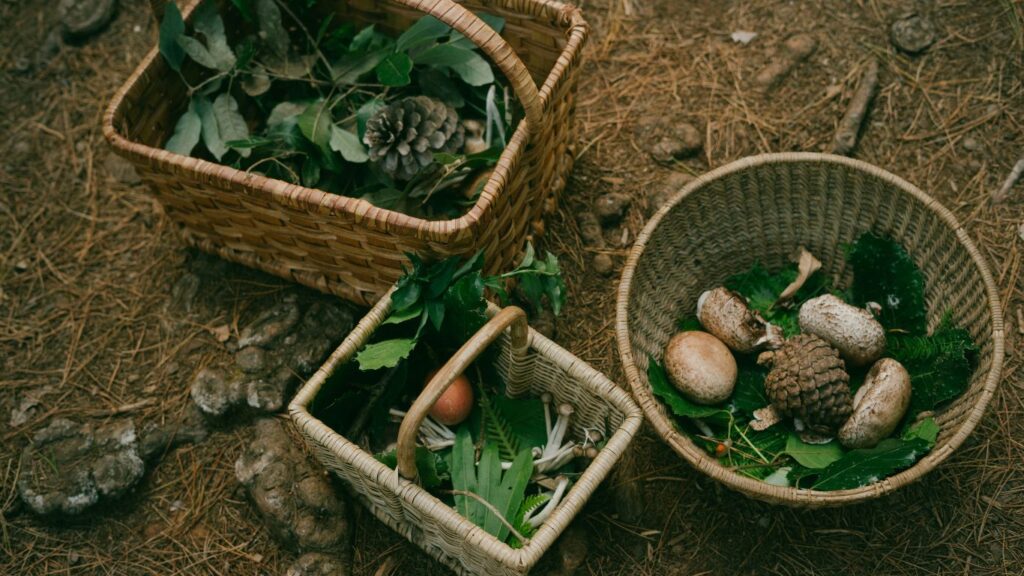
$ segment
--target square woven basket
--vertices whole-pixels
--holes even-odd
[[[436,17],[471,39],[505,76],[525,114],[507,144],[476,204],[466,214],[454,220],[430,221],[373,206],[365,200],[320,191],[162,150],[187,102],[186,89],[154,47],[114,97],[104,117],[104,134],[116,152],[133,163],[188,245],[362,304],[373,304],[400,276],[408,252],[430,260],[484,251],[491,272],[510,267],[519,256],[533,222],[542,218],[546,205],[562,191],[574,159],[573,130],[578,70],[588,28],[577,9],[552,0],[471,0],[460,4],[447,0],[319,0],[320,12],[360,26],[372,24],[385,34],[398,35],[426,13]],[[492,13],[506,19],[502,36],[492,31],[473,11]],[[155,15],[162,16],[165,0],[151,0]],[[187,21],[200,1],[190,0],[183,13]],[[229,16],[225,23],[230,30],[235,24]],[[200,73],[186,68],[185,74]]]
[[[468,575],[506,576],[527,574],[577,514],[626,449],[642,422],[642,414],[627,393],[582,361],[527,326],[521,309],[489,307],[490,321],[459,350],[437,374],[411,408],[399,432],[398,469],[394,471],[312,415],[311,408],[328,378],[360,350],[391,311],[391,300],[388,294],[375,306],[299,392],[289,407],[293,421],[322,463],[346,482],[351,491],[377,518],[457,573]],[[585,429],[600,429],[608,440],[551,515],[523,548],[514,549],[475,525],[408,477],[415,475],[414,440],[422,418],[451,381],[467,367],[492,341],[497,348],[495,367],[505,381],[508,396],[552,394],[556,403],[569,403],[575,408],[571,426],[574,437],[583,438]]]

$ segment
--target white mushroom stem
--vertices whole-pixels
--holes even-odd
[[[569,420],[573,412],[572,406],[568,404],[561,404],[558,409],[558,415],[555,423],[548,437],[548,441],[544,448],[542,458],[548,457],[560,451],[562,446],[562,441],[569,427]]]
[[[418,437],[422,445],[432,451],[443,449],[454,445],[455,433],[446,426],[435,421],[428,416],[424,418],[418,431]],[[390,408],[389,413],[392,420],[398,422],[405,418],[407,412],[394,408]]]
[[[550,437],[552,429],[550,407],[553,400],[552,393],[546,392],[541,395],[541,399],[543,403],[546,432],[547,436]]]
[[[543,473],[549,471],[556,470],[567,464],[572,458],[576,456],[575,451],[580,446],[572,441],[570,441],[551,454],[547,455],[535,448],[533,452],[533,464],[535,473]],[[503,470],[507,470],[511,468],[513,462],[502,461],[501,466]]]
[[[561,476],[555,490],[550,499],[547,503],[536,515],[528,514],[524,521],[528,522],[532,528],[538,528],[552,513],[559,504],[568,485],[569,481],[567,477]]]
[[[603,440],[603,435],[599,429],[593,428],[588,428],[584,430],[584,437],[583,446],[585,447],[589,444],[595,445]]]
[[[706,423],[699,419],[691,418],[691,420],[694,424],[700,431],[704,435],[709,437],[714,436],[714,434],[710,427]]]

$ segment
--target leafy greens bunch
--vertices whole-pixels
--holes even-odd
[[[189,101],[164,148],[180,154],[205,156],[237,168],[347,196],[363,198],[378,206],[426,218],[453,218],[473,204],[480,189],[466,189],[473,176],[495,163],[505,144],[505,134],[513,126],[513,109],[506,89],[470,40],[430,15],[422,18],[394,39],[369,26],[358,30],[350,23],[335,23],[333,14],[323,14],[312,0],[232,0],[229,10],[235,10],[241,25],[229,35],[214,0],[207,0],[196,8],[189,31],[175,3],[168,1],[160,30],[160,54],[186,85]],[[411,178],[400,180],[382,167],[365,140],[368,120],[407,96],[429,96],[456,111],[460,122],[474,121],[485,143],[468,154],[462,150],[439,152]],[[483,14],[479,16],[499,33],[505,24],[502,18]]]
[[[795,265],[772,274],[757,264],[747,272],[730,277],[724,285],[746,297],[751,308],[760,312],[765,319],[781,327],[787,337],[800,333],[797,318],[799,303],[829,291],[860,307],[871,301],[883,304],[880,320],[886,329],[887,355],[901,362],[911,375],[911,404],[900,431],[871,448],[847,450],[834,440],[824,444],[804,443],[794,430],[780,424],[759,432],[749,426],[754,411],[769,404],[763,387],[767,371],[751,357],[737,356],[739,372],[732,398],[721,406],[703,406],[690,402],[670,383],[662,366],[651,356],[648,365],[648,379],[652,389],[696,441],[718,457],[720,462],[738,473],[776,485],[825,490],[849,489],[871,484],[912,465],[933,447],[940,429],[933,418],[917,416],[940,407],[962,394],[968,388],[978,349],[965,329],[955,327],[948,313],[932,334],[927,334],[924,276],[903,248],[891,239],[865,232],[848,250],[847,257],[853,271],[853,283],[846,294],[833,289],[822,272],[811,277],[794,299],[794,306],[776,307],[777,295],[798,275]],[[700,330],[700,323],[692,316],[679,321],[680,330]],[[862,383],[868,367],[850,373],[851,390]]]

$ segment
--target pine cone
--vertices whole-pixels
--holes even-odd
[[[809,334],[801,334],[787,340],[781,348],[775,351],[763,353],[758,359],[758,363],[770,365],[771,369],[765,380],[765,389],[772,406],[785,416],[799,418],[814,432],[831,435],[845,422],[852,412],[852,399],[849,387],[849,377],[839,353],[820,337]]]
[[[379,163],[384,171],[397,180],[410,180],[424,167],[433,162],[433,154],[437,152],[456,152],[463,146],[464,130],[454,109],[440,101],[424,96],[411,96],[394,102],[380,110],[367,121],[363,142],[369,146],[369,155],[371,160]]]

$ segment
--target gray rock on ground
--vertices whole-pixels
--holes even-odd
[[[86,40],[106,28],[115,15],[117,8],[117,0],[61,0],[57,7],[57,11],[61,22],[64,38],[70,42],[80,42]]]
[[[145,427],[140,437],[132,419],[120,419],[97,425],[58,418],[36,432],[31,442],[22,452],[17,490],[23,503],[37,515],[59,514],[78,515],[101,502],[115,499],[129,492],[142,478],[146,470],[145,461],[170,447],[205,439],[205,429],[172,425]]]
[[[910,14],[894,21],[890,29],[890,39],[895,47],[909,54],[918,54],[924,51],[936,41],[937,33],[934,25],[931,20],[926,17],[915,14]]]
[[[263,517],[274,536],[284,545],[305,552],[326,552],[344,560],[347,567],[349,557],[350,524],[347,503],[339,497],[321,469],[308,461],[296,440],[289,436],[279,421],[271,418],[257,420],[255,427],[255,435],[235,464],[236,476]]]
[[[81,424],[59,417],[36,432],[31,442],[22,452],[18,491],[20,498],[36,514],[45,515],[57,513],[71,515],[78,514],[97,504],[100,500],[117,498],[132,488],[143,476],[146,467],[139,453],[134,423],[127,419],[115,421],[101,427],[94,427],[91,423]]]
[[[612,192],[601,195],[595,202],[594,211],[602,226],[614,226],[620,223],[625,215],[631,203],[632,199],[627,195],[616,192]]]
[[[697,155],[703,147],[703,136],[699,130],[691,124],[684,122],[675,123],[671,121],[667,128],[661,128],[653,129],[648,140],[648,149],[652,157],[658,162],[667,164],[677,160],[682,160]]]
[[[258,315],[254,321],[241,330],[232,364],[225,366],[213,366],[202,369],[193,378],[190,393],[195,404],[206,417],[217,419],[232,413],[243,412],[268,414],[281,410],[300,378],[306,378],[316,370],[331,351],[350,330],[354,322],[351,310],[342,304],[329,301],[316,301],[303,313],[298,303],[292,299],[272,306]]]

